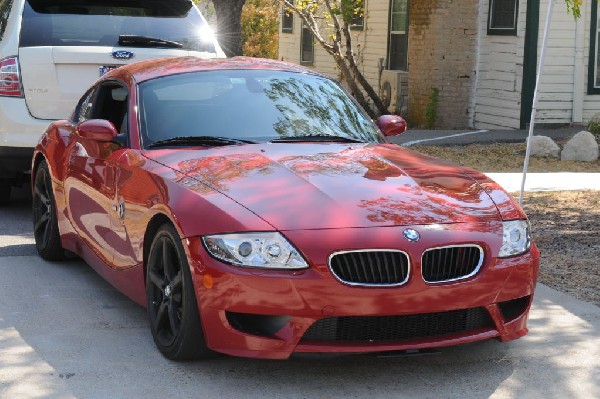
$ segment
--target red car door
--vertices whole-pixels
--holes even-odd
[[[115,161],[119,154],[115,152],[115,143],[101,143],[81,137],[75,134],[75,142],[70,151],[64,186],[67,207],[73,227],[86,244],[91,248],[108,264],[112,264],[113,258],[112,246],[115,238],[112,230],[113,204],[115,200]]]
[[[116,194],[116,178],[119,160],[128,149],[116,142],[105,142],[83,137],[75,131],[72,135],[72,141],[68,155],[66,174],[64,182],[67,209],[74,229],[82,239],[104,262],[114,268],[115,248],[122,246],[121,238],[115,230],[123,213],[119,206]],[[125,87],[117,82],[106,82],[89,92],[87,97],[83,99],[77,111],[77,123],[89,119],[105,119],[111,121],[118,132],[123,122],[127,107],[126,103],[127,93]]]

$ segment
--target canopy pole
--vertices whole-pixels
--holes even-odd
[[[522,207],[523,202],[527,171],[528,171],[531,148],[531,140],[534,130],[540,84],[544,66],[546,53],[548,36],[551,23],[551,18],[554,5],[554,0],[550,0],[548,7],[543,39],[541,53],[538,68],[531,114],[525,159],[524,164],[519,203]]]

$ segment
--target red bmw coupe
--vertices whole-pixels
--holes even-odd
[[[83,96],[69,120],[52,122],[36,147],[32,165],[34,232],[37,249],[45,260],[59,260],[69,252],[77,254],[125,295],[148,309],[151,333],[159,350],[169,359],[200,358],[215,351],[243,357],[284,358],[298,352],[371,352],[438,347],[494,338],[505,342],[523,336],[539,269],[539,253],[531,239],[527,217],[507,192],[480,172],[427,156],[387,142],[385,137],[404,132],[407,124],[399,117],[383,116],[375,124],[336,81],[305,68],[280,62],[242,58],[215,60],[180,58],[132,64],[107,73]]]

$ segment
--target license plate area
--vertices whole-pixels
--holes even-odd
[[[100,66],[99,69],[99,75],[100,77],[104,75],[110,71],[115,69],[119,67],[119,66],[114,65],[112,66]]]

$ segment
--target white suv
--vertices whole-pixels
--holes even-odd
[[[21,185],[29,170],[33,148],[51,120],[68,118],[78,99],[97,78],[109,70],[128,63],[158,58],[190,55],[202,57],[225,57],[202,15],[190,0],[50,0],[0,0],[0,205],[9,202],[12,185]]]

